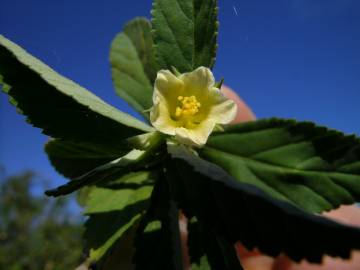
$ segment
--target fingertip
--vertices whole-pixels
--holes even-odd
[[[331,211],[323,214],[325,215],[323,216],[334,219],[337,221],[345,223],[349,225],[358,226],[360,225],[360,210],[359,206],[352,204],[354,205],[343,205],[337,209]]]
[[[230,88],[224,85],[223,85],[221,89],[222,93],[227,97],[230,99],[234,100],[238,107],[238,110],[236,118],[234,119],[232,123],[234,124],[243,122],[252,121],[256,119],[255,115],[249,107],[237,94],[237,93]]]

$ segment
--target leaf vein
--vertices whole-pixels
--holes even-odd
[[[175,41],[175,45],[178,47],[181,54],[184,60],[188,61],[190,60],[185,57],[184,51],[180,44],[181,44],[178,40],[175,34],[174,34],[172,26],[170,24],[169,19],[168,19],[166,14],[163,11],[161,7],[160,10],[160,11],[164,18],[166,22],[166,25],[170,31],[171,34],[173,38],[173,41]],[[164,41],[163,38],[162,40]],[[173,44],[172,42],[171,44]]]

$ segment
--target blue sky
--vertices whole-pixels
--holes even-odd
[[[218,79],[224,77],[225,83],[235,89],[247,102],[259,118],[275,116],[303,120],[310,120],[350,133],[360,134],[360,1],[354,0],[220,0],[220,25],[219,46],[215,74]],[[109,103],[124,111],[133,113],[127,105],[114,94],[109,70],[108,55],[111,40],[127,21],[136,16],[150,16],[151,0],[115,1],[88,1],[2,0],[0,14],[0,32],[17,43],[56,70],[94,92]],[[38,172],[46,179],[51,179],[54,186],[66,181],[52,169],[43,150],[43,145],[47,139],[39,130],[29,126],[9,103],[5,94],[0,93],[0,164],[4,166],[9,175],[25,169],[32,169]]]

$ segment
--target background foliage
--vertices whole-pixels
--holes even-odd
[[[41,187],[42,190],[45,186],[45,182],[32,171],[29,171],[11,176],[0,175],[0,269],[17,270],[65,270],[74,269],[80,262],[82,254],[82,221],[79,216],[73,213],[69,208],[69,198],[62,198],[58,200],[53,200],[42,195],[36,195]]]

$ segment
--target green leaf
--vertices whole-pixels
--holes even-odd
[[[101,145],[81,143],[80,142],[76,143],[57,139],[51,139],[45,146],[45,150],[52,164],[58,172],[66,177],[71,178],[79,177],[95,168],[105,164],[115,159],[120,156],[123,156],[127,151],[122,147],[117,147],[107,148]]]
[[[128,23],[125,27],[123,33],[119,33],[112,42],[110,53],[110,59],[113,81],[117,94],[132,106],[147,119],[149,118],[147,110],[151,108],[152,104],[152,98],[153,88],[152,83],[156,75],[157,68],[154,60],[154,56],[152,50],[152,39],[150,31],[151,27],[149,22],[143,18],[136,18]]]
[[[85,186],[104,184],[108,183],[117,178],[118,178],[127,173],[155,167],[162,163],[165,155],[163,147],[164,138],[157,133],[147,133],[149,134],[144,134],[138,137],[131,137],[128,142],[142,147],[144,150],[133,149],[123,156],[95,168],[65,184],[54,189],[46,191],[45,194],[49,196],[55,196],[65,195],[77,190]]]
[[[152,85],[154,82],[159,68],[156,62],[153,46],[153,40],[151,32],[151,24],[149,20],[143,17],[138,17],[128,22],[124,27],[124,33],[128,36],[135,48],[138,56],[141,62],[146,75]]]
[[[207,270],[214,269],[235,270],[237,269],[242,270],[234,245],[229,244],[229,243],[204,226],[200,225],[198,221],[194,222],[191,222],[188,227],[188,238],[189,252],[192,264],[192,270]]]
[[[128,138],[126,142],[129,146],[135,149],[142,150],[147,150],[154,147],[154,146],[159,145],[165,141],[165,135],[159,132],[149,132],[151,133],[146,133],[132,137]]]
[[[183,146],[179,147],[170,145],[168,149],[172,158],[167,164],[167,170],[174,196],[180,207],[190,220],[194,215],[200,223],[205,225],[217,235],[223,238],[231,244],[240,241],[250,250],[256,247],[262,252],[271,256],[276,256],[283,252],[296,262],[304,258],[312,262],[320,262],[323,255],[338,256],[349,259],[351,249],[360,249],[360,229],[338,223],[320,216],[308,213],[288,202],[275,199],[255,186],[237,181],[228,174],[220,167],[196,156]]]
[[[193,264],[191,264],[191,270],[211,270],[211,268],[209,264],[208,259],[207,260],[206,256],[202,256],[204,257],[201,257],[199,263]]]
[[[77,178],[74,179],[65,184],[54,189],[48,190],[44,193],[47,195],[56,197],[62,195],[66,195],[88,185],[93,185],[98,184],[105,181],[109,181],[119,177],[134,170],[139,169],[143,167],[143,161],[146,156],[146,151],[138,150],[133,150],[121,157],[98,167]]]
[[[217,0],[193,0],[194,2],[195,25],[194,34],[195,43],[194,62],[194,69],[200,66],[204,66],[212,68],[214,66],[215,62],[217,46],[217,39],[219,23],[217,17],[218,13]]]
[[[179,211],[175,203],[172,199],[170,194],[169,185],[162,174],[156,183],[151,198],[151,204],[146,214],[140,223],[138,232],[135,241],[135,249],[134,262],[137,270],[155,270],[159,269],[180,270],[184,270],[181,248],[181,244],[179,224]]]
[[[67,141],[58,139],[51,139],[45,146],[45,150],[52,164],[58,172],[67,177],[72,179],[76,179],[93,170],[98,172],[97,167],[104,168],[104,165],[127,153],[131,149],[133,148],[146,151],[146,156],[149,156],[164,140],[163,136],[157,132],[152,132],[150,133],[146,133],[126,139],[125,144],[120,144],[113,147],[107,147],[103,145],[91,144]]]
[[[134,265],[132,261],[135,249],[133,245],[134,245],[134,240],[139,222],[135,222],[113,245],[110,249],[108,249],[106,253],[96,264],[96,270],[113,270],[117,269],[134,270]]]
[[[140,203],[132,207],[125,208],[122,212],[118,211],[94,215],[90,216],[85,225],[86,227],[85,237],[87,246],[90,250],[90,256],[89,254],[90,261],[95,262],[101,259],[112,246],[128,229],[139,221],[141,216],[140,212],[146,209],[146,204]]]
[[[121,189],[99,188],[95,188],[91,189],[87,202],[85,213],[89,218],[86,223],[86,228],[85,237],[87,246],[90,250],[90,261],[98,261],[128,229],[136,223],[147,208],[148,207],[150,195],[152,191],[152,186],[148,183],[153,181],[153,175],[146,172],[139,174],[130,174],[123,179],[118,179],[123,185]]]
[[[88,215],[119,210],[129,205],[135,204],[138,201],[147,200],[153,188],[152,188],[154,181],[157,177],[157,174],[149,171],[141,171],[139,172],[133,172],[123,176],[116,181],[103,186],[95,188],[90,191],[86,205],[85,214]]]
[[[217,44],[217,36],[218,26],[217,17],[218,9],[216,0],[155,0],[153,3],[152,17],[152,22],[154,30],[154,38],[156,57],[161,68],[170,70],[172,66],[176,67],[181,73],[191,71],[200,66],[213,67],[215,60]]]
[[[312,123],[306,122],[297,122],[293,120],[269,119],[235,125],[227,128],[225,132],[215,133],[209,139],[206,147],[199,152],[202,157],[220,166],[241,183],[247,183],[255,185],[263,190],[273,197],[293,203],[309,212],[319,212],[336,208],[341,204],[351,204],[360,199],[360,140],[354,136],[346,136],[339,132],[316,126]]]
[[[10,96],[10,100],[28,119],[33,125],[43,129],[43,133],[50,136],[71,141],[80,141],[84,143],[96,143],[100,145],[116,146],[123,139],[140,134],[144,132],[152,131],[152,128],[127,114],[119,111],[77,84],[62,76],[9,40],[0,35],[0,82],[3,86],[3,90]]]

